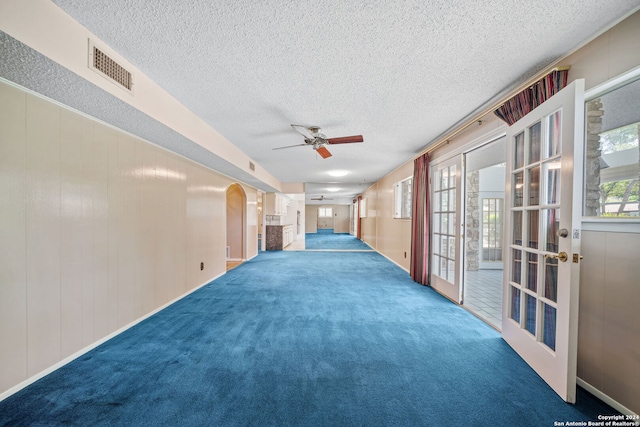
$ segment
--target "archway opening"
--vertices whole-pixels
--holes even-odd
[[[245,247],[246,233],[246,194],[240,185],[236,184],[231,184],[226,192],[226,253],[227,271],[235,267],[246,260],[246,251]]]

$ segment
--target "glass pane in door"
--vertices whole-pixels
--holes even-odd
[[[541,122],[538,122],[529,128],[530,135],[529,154],[529,164],[540,161],[541,145]]]
[[[513,222],[512,226],[513,230],[513,234],[512,243],[521,246],[522,244],[522,219],[523,211],[513,211]]]
[[[560,197],[560,179],[561,165],[559,160],[548,162],[544,163],[544,168],[547,185],[546,186],[546,195],[545,200],[546,204],[555,204],[559,203]]]
[[[561,143],[560,135],[561,125],[561,109],[552,114],[548,118],[548,131],[547,146],[546,157],[552,157],[560,153]]]
[[[540,166],[528,169],[528,183],[529,187],[528,189],[529,193],[528,202],[528,206],[536,206],[539,204],[540,184]]]
[[[528,210],[527,213],[527,221],[528,225],[527,232],[527,246],[531,248],[538,248],[538,243],[539,237],[538,233],[539,227],[539,210]]]
[[[515,156],[514,169],[518,169],[524,166],[524,132],[523,132],[515,136],[515,151],[514,149]]]
[[[543,304],[544,308],[543,315],[543,343],[552,350],[555,350],[556,342],[556,309],[550,305],[546,304]]]
[[[514,320],[518,323],[520,323],[520,296],[521,290],[513,286],[510,286],[510,307],[509,309],[510,313],[509,317]]]
[[[523,206],[524,193],[524,189],[523,172],[518,173],[514,174],[513,183],[513,206],[518,207]]]
[[[558,262],[557,258],[545,257],[545,275],[544,292],[543,296],[548,299],[554,302],[557,302],[557,294]]]
[[[531,290],[535,293],[537,291],[538,277],[537,273],[538,269],[538,255],[534,253],[527,252],[527,262],[526,266],[527,272],[527,281],[526,285],[527,289]]]
[[[543,248],[547,251],[554,253],[558,253],[559,241],[560,238],[557,233],[559,229],[560,215],[560,209],[542,209],[542,219],[544,226],[544,241]]]
[[[525,302],[524,306],[525,310],[525,329],[531,333],[534,337],[536,334],[536,317],[537,311],[536,307],[537,303],[537,299],[531,295],[525,292]]]

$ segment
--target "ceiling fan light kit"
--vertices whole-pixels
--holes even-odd
[[[321,128],[317,126],[307,126],[291,124],[291,127],[304,137],[305,143],[274,148],[274,150],[303,146],[312,146],[315,151],[324,159],[333,156],[325,146],[326,145],[337,144],[358,143],[363,142],[363,136],[359,135],[333,138],[328,138],[321,132]]]

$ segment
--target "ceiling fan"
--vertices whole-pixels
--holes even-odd
[[[363,142],[363,136],[359,135],[333,138],[327,138],[321,131],[321,127],[313,126],[308,127],[300,125],[291,124],[291,127],[304,137],[305,143],[275,148],[272,150],[276,150],[301,146],[312,146],[321,157],[326,159],[332,155],[324,145],[355,143]]]
[[[330,198],[325,198],[324,195],[322,195],[320,196],[315,198],[311,198],[310,200],[319,201],[330,200],[334,200]]]

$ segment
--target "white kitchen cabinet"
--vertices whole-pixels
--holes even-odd
[[[266,198],[265,215],[274,215],[283,216],[287,214],[287,209],[290,203],[288,198],[279,193],[266,193]]]

